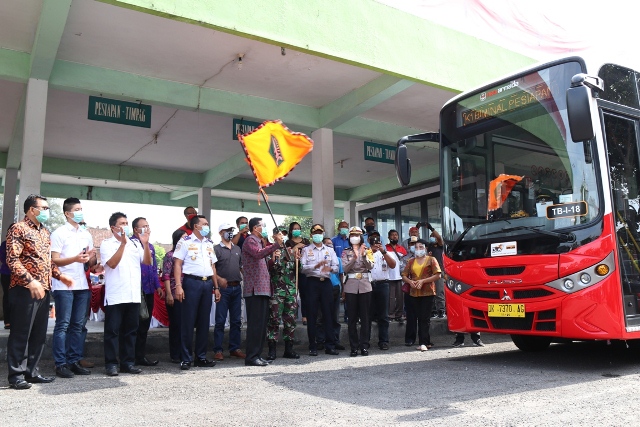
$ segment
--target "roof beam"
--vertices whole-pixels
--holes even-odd
[[[34,42],[31,53],[30,60],[30,77],[42,80],[49,80],[55,61],[70,9],[72,0],[44,0]]]
[[[396,125],[391,123],[383,122],[360,117],[356,117],[341,125],[334,129],[335,133],[364,140],[369,140],[383,143],[385,142],[394,144],[402,137],[406,135],[410,135],[427,131],[427,129],[420,129]]]
[[[14,126],[7,156],[6,167],[9,168],[19,169],[20,167],[22,157],[24,134],[24,121],[26,97],[26,87],[21,97],[14,124]]]
[[[396,177],[394,176],[356,187],[349,190],[349,201],[361,201],[373,196],[379,195],[383,193],[399,189],[400,186]],[[412,184],[416,184],[420,182],[431,180],[439,177],[439,164],[434,164],[412,171]]]
[[[388,75],[383,75],[322,107],[319,111],[319,120],[321,128],[334,128],[345,123],[393,96],[412,86],[415,83]]]

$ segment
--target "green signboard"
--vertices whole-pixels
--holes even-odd
[[[366,160],[378,162],[394,164],[395,162],[395,147],[387,145],[375,143],[368,141],[364,141],[364,159]]]
[[[92,120],[149,128],[151,127],[151,106],[142,104],[104,98],[101,97],[89,96],[88,120]]]
[[[246,134],[251,132],[263,123],[233,118],[233,140],[238,140],[237,134]]]

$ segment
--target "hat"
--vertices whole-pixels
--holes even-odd
[[[218,229],[219,232],[223,230],[234,229],[236,227],[228,223],[224,223],[220,225]]]
[[[363,233],[362,229],[356,226],[354,226],[349,229],[349,234],[363,234]]]
[[[376,230],[374,230],[370,232],[369,231],[368,236],[377,235],[380,237],[381,236],[379,232]]]
[[[420,230],[416,227],[410,227],[409,229],[409,233],[413,232],[413,231],[417,232]]]
[[[311,234],[319,230],[323,232],[325,231],[323,227],[319,224],[315,224],[311,229]]]
[[[410,236],[409,242],[416,242],[418,241],[418,237],[416,236]]]

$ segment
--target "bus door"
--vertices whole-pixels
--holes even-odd
[[[609,173],[611,181],[613,210],[614,220],[616,231],[619,260],[619,266],[627,327],[640,326],[640,312],[639,308],[640,290],[640,236],[639,232],[640,220],[640,168],[638,139],[639,123],[638,118],[620,115],[613,112],[603,111],[602,115],[608,159]]]

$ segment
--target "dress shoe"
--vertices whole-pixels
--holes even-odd
[[[212,360],[204,358],[200,359],[196,359],[194,362],[194,366],[197,367],[211,367],[215,366],[216,362]]]
[[[18,380],[14,382],[9,384],[10,388],[13,388],[18,390],[22,390],[31,388],[32,386],[30,383],[23,379],[18,379]]]
[[[67,365],[63,365],[56,367],[55,373],[56,372],[57,377],[68,378],[73,378],[75,374],[71,371]]]
[[[384,342],[380,344],[379,347],[382,350],[388,350],[389,348],[389,344],[385,342]]]
[[[309,351],[309,356],[318,356],[318,351],[314,349]]]
[[[33,377],[24,379],[29,383],[34,384],[39,384],[50,383],[54,381],[56,377],[44,377],[40,375]]]
[[[263,359],[265,358],[259,357],[259,361],[260,360],[268,364],[270,364],[274,361],[273,360]]]
[[[74,374],[79,375],[89,375],[92,373],[88,369],[84,368],[77,362],[72,364],[68,365],[68,367]]]
[[[356,350],[351,350],[350,355],[350,357],[357,357],[358,353],[358,351]]]
[[[118,372],[116,367],[114,366],[109,366],[111,367],[106,367],[106,375],[109,376],[118,376]]]
[[[335,349],[325,349],[325,354],[332,355],[339,355],[339,352]]]
[[[366,349],[361,349],[360,353],[361,353],[362,356],[368,356],[369,354],[368,350]]]
[[[262,366],[266,366],[269,364],[267,362],[259,358],[254,360],[249,360],[245,359],[245,366],[259,366],[264,367]]]
[[[337,350],[346,350],[346,349],[343,345],[339,344],[336,344],[334,348]]]
[[[129,365],[127,366],[121,366],[121,367],[120,371],[124,373],[135,374],[139,374],[143,371],[141,369],[136,367],[133,365]]]
[[[230,356],[238,358],[245,359],[246,358],[246,354],[241,350],[238,349],[230,352]]]
[[[77,363],[84,368],[92,368],[96,365],[94,363],[89,361],[85,359],[82,359]]]
[[[191,363],[189,362],[184,362],[184,361],[180,363],[180,369],[183,370],[189,370],[191,367]]]
[[[159,362],[159,360],[150,361],[145,357],[141,359],[138,359],[135,364],[141,366],[156,366]]]
[[[221,352],[216,352],[214,355],[214,360],[217,361],[223,361],[224,359],[223,353]]]

